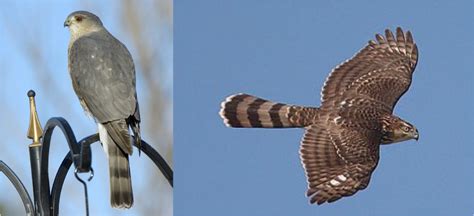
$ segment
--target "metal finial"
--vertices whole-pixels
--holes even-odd
[[[41,145],[40,140],[42,136],[43,132],[37,113],[36,108],[35,98],[34,98],[36,94],[33,90],[29,90],[27,96],[28,94],[30,105],[30,120],[29,127],[27,135],[27,137],[33,140],[33,143],[29,146],[37,145]]]

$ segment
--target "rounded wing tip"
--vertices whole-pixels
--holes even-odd
[[[379,42],[380,44],[380,42],[384,42],[385,40],[383,36],[381,34],[377,33],[375,36],[375,37]]]

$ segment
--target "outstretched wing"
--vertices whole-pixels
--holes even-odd
[[[327,202],[333,202],[343,197],[352,195],[358,191],[366,188],[370,180],[371,174],[377,165],[379,156],[379,147],[380,135],[378,131],[359,128],[348,128],[337,126],[334,122],[331,124],[319,124],[313,125],[307,129],[303,138],[300,151],[301,160],[306,173],[308,184],[307,196],[310,197],[310,202],[320,204]]]
[[[398,100],[408,89],[411,83],[412,74],[416,66],[418,58],[418,50],[409,31],[404,34],[401,28],[397,28],[396,38],[389,29],[385,30],[385,38],[377,33],[376,38],[377,42],[372,40],[360,51],[353,57],[335,68],[328,77],[322,89],[321,98],[322,107],[331,107],[338,106],[343,101],[347,101],[348,98],[358,97],[376,101],[381,103],[392,110]]]

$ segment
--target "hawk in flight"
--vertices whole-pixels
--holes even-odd
[[[404,33],[401,28],[397,28],[395,37],[390,30],[385,30],[385,37],[376,33],[376,41],[370,40],[366,46],[350,59],[335,68],[328,77],[322,89],[320,107],[306,107],[273,102],[247,94],[238,94],[228,97],[221,105],[220,115],[228,127],[256,128],[305,128],[305,132],[301,142],[300,153],[301,160],[306,174],[308,185],[307,195],[312,203],[322,204],[326,202],[333,202],[345,196],[350,196],[368,186],[371,175],[378,163],[379,157],[379,145],[388,144],[414,139],[418,140],[419,135],[417,129],[411,124],[392,114],[395,105],[399,99],[409,88],[418,57],[418,50],[409,31]]]
[[[130,208],[133,204],[133,197],[128,156],[132,154],[132,146],[129,128],[130,126],[135,136],[135,142],[140,146],[140,117],[136,91],[136,78],[134,65],[131,55],[124,45],[105,29],[99,17],[89,12],[83,11],[77,11],[70,14],[63,25],[69,27],[71,35],[68,50],[68,67],[74,89],[84,110],[94,118],[98,125],[100,139],[109,161],[110,193],[112,208]]]

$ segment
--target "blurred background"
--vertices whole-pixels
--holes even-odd
[[[0,159],[7,163],[21,179],[32,197],[28,147],[31,142],[26,136],[29,120],[29,106],[26,94],[29,89],[34,89],[37,94],[36,100],[40,119],[43,126],[50,117],[59,116],[66,118],[72,127],[78,140],[97,131],[97,127],[94,121],[85,115],[72,88],[71,82],[67,69],[67,50],[70,31],[62,26],[65,19],[71,12],[78,10],[87,10],[99,16],[108,30],[128,47],[134,59],[137,75],[137,88],[142,118],[142,137],[165,157],[168,163],[173,167],[172,155],[173,131],[172,119],[173,101],[173,0],[151,0],[135,1],[127,0],[111,1],[14,1],[3,1],[0,10],[0,100],[3,104],[0,108],[0,128],[1,144]],[[154,164],[143,154],[139,158],[136,150],[130,160],[135,201],[132,210],[124,211],[112,209],[109,203],[109,186],[107,160],[100,145],[94,143],[92,147],[95,176],[89,184],[89,202],[91,215],[172,215],[173,194],[170,186]],[[71,169],[64,184],[60,205],[60,215],[84,215],[84,193],[82,185],[75,179]],[[0,175],[0,215],[24,215],[24,210],[19,196],[4,174]],[[54,178],[57,169],[68,150],[65,140],[60,132],[55,132],[50,151],[50,179]]]

